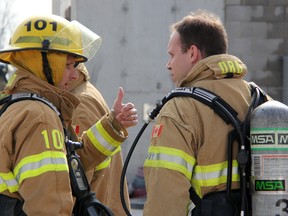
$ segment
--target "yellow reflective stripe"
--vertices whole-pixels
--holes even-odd
[[[146,159],[144,163],[144,166],[149,167],[154,167],[165,168],[173,170],[178,171],[185,175],[189,180],[190,181],[192,177],[192,173],[196,162],[194,158],[190,155],[181,150],[173,148],[166,147],[160,146],[150,146],[148,150],[148,154]]]
[[[56,151],[48,151],[38,154],[29,156],[22,159],[17,165],[14,169],[14,174],[16,177],[17,181],[18,181],[20,185],[22,181],[28,178],[34,177],[50,171],[69,171],[65,153]]]
[[[12,193],[16,191],[18,191],[19,186],[17,180],[15,178],[13,173],[11,172],[7,173],[0,173],[0,192],[2,192],[8,189],[10,193]]]
[[[108,157],[108,158],[98,165],[95,169],[95,171],[100,171],[98,170],[104,169],[110,166],[111,161],[111,157]],[[121,147],[119,146],[112,154],[111,156],[115,155],[116,153],[121,151]]]
[[[110,136],[104,128],[101,122],[102,121],[99,121],[87,131],[87,135],[90,140],[96,149],[97,149],[102,153],[105,155],[110,156],[121,144],[122,143],[117,141],[112,137]]]
[[[11,86],[14,81],[16,78],[17,77],[17,73],[13,73],[13,74],[9,79],[6,85],[7,87]]]
[[[106,168],[110,165],[111,161],[111,157],[108,157],[107,159],[98,165],[95,169],[95,171],[98,171]]]
[[[197,194],[201,196],[201,187],[209,187],[216,186],[223,183],[226,183],[227,179],[227,161],[221,163],[210,165],[196,165],[195,167],[196,162],[195,158],[181,150],[172,148],[158,146],[151,146],[148,150],[148,155],[144,163],[144,167],[150,167],[165,168],[173,170],[178,171],[185,175],[189,180],[195,189]],[[240,181],[240,178],[237,160],[233,160],[232,167],[232,181],[235,182]]]
[[[227,179],[227,161],[221,163],[210,165],[206,165],[199,166],[198,164],[195,168],[191,182],[197,194],[201,196],[201,187],[211,187],[216,186],[220,184],[226,183]],[[236,160],[233,160],[232,165],[232,180],[233,182],[240,181],[240,177],[239,173],[238,164]]]
[[[121,146],[120,146],[112,153],[111,157],[112,156],[121,151]]]

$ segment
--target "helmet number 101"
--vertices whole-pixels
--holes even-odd
[[[27,29],[28,32],[32,30],[33,26],[36,30],[43,30],[47,28],[45,27],[51,27],[52,32],[57,30],[57,22],[49,22],[47,26],[47,22],[44,20],[38,19],[40,20],[33,21],[35,22],[31,21],[28,22],[24,25],[28,28]]]

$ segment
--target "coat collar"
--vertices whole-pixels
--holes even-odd
[[[201,60],[194,65],[191,70],[188,74],[179,84],[180,87],[189,86],[193,85],[197,81],[204,80],[213,80],[227,78],[241,78],[245,76],[247,72],[247,68],[245,64],[241,60],[234,56],[226,54],[222,54],[220,55],[216,55],[210,56]]]
[[[65,122],[66,121],[70,121],[72,117],[73,110],[78,106],[79,100],[75,96],[68,92],[60,89],[38,78],[33,74],[22,70],[18,70],[11,78],[7,84],[4,91],[5,94],[10,94],[22,92],[26,92],[35,93],[45,98],[55,106],[60,112]]]

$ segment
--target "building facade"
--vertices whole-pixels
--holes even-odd
[[[169,73],[166,66],[169,56],[167,52],[167,45],[169,38],[169,25],[177,21],[190,12],[201,8],[212,11],[221,17],[227,30],[229,41],[229,53],[238,56],[248,67],[249,72],[246,78],[249,81],[253,81],[265,90],[275,99],[288,103],[288,97],[287,84],[288,80],[288,33],[288,0],[217,0],[213,1],[207,0],[144,0],[65,0],[61,1],[53,0],[53,13],[57,14],[72,20],[76,19],[100,35],[103,39],[102,45],[94,58],[86,64],[91,76],[92,83],[100,90],[110,106],[112,106],[119,86],[123,86],[125,93],[125,101],[132,101],[137,107],[140,121],[136,127],[129,129],[130,136],[123,146],[123,156],[127,154],[137,134],[140,130],[149,112],[155,105],[157,101],[162,99],[174,87],[169,77]],[[127,178],[131,181],[137,172],[138,168],[142,166],[148,149],[151,130],[150,124],[141,137],[132,155],[127,172]]]

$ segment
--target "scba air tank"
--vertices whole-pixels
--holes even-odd
[[[252,198],[252,216],[279,216],[288,215],[288,106],[282,103],[275,101],[268,101],[255,109],[252,114],[251,119],[250,139],[251,147],[251,183],[250,187]]]

